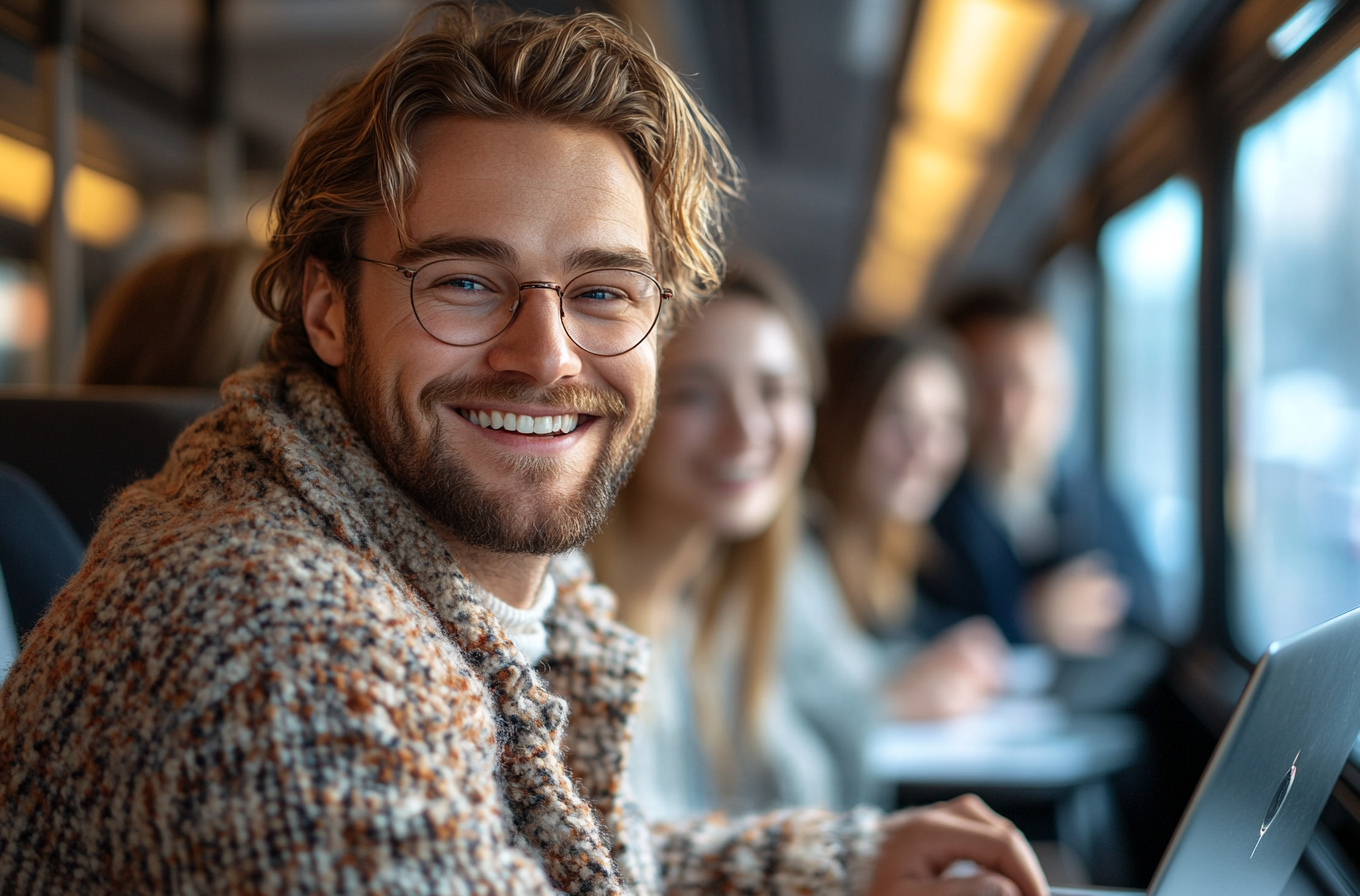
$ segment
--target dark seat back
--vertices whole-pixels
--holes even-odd
[[[53,597],[79,568],[83,557],[84,545],[61,512],[35,482],[24,473],[0,462],[0,574],[3,578],[3,591],[8,598],[8,612],[17,636],[22,637],[35,626]],[[0,632],[0,664],[5,663],[4,649],[7,639]]]
[[[111,497],[128,484],[159,471],[175,438],[189,423],[221,403],[214,391],[131,387],[88,387],[69,390],[0,389],[0,460],[26,473],[51,497],[83,541],[89,541],[101,512]]]

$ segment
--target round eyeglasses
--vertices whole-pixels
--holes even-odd
[[[624,354],[639,345],[649,334],[659,318],[662,304],[674,295],[650,276],[636,270],[608,268],[583,272],[563,286],[548,282],[521,281],[502,265],[481,259],[441,258],[413,268],[356,256],[356,260],[394,269],[409,281],[411,306],[418,322],[428,334],[447,345],[471,346],[490,341],[510,326],[522,304],[521,293],[527,289],[550,289],[557,294],[563,328],[573,343],[588,353],[604,357]]]

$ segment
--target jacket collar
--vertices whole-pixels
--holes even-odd
[[[558,583],[558,600],[546,621],[549,637],[549,654],[544,672],[554,691],[569,696],[572,721],[566,737],[567,757],[579,783],[613,834],[613,855],[628,881],[640,889],[659,889],[659,872],[650,848],[650,835],[627,787],[628,719],[635,718],[649,663],[649,651],[646,639],[613,621],[615,598],[611,591],[595,582],[587,561],[578,551],[554,559],[549,570]]]

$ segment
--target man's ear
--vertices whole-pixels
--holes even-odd
[[[324,264],[316,258],[309,258],[306,263],[303,288],[303,320],[311,346],[321,360],[332,367],[340,368],[345,358],[345,305],[343,295]]]

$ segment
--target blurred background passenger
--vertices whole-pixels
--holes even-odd
[[[258,361],[261,347],[272,329],[272,323],[259,312],[250,297],[250,280],[261,253],[248,242],[195,244],[158,254],[119,279],[100,300],[89,326],[81,382],[87,385],[126,385],[216,388],[228,374]]]
[[[873,723],[885,717],[921,720],[952,716],[980,709],[1001,688],[1008,653],[1002,636],[985,616],[963,621],[926,646],[909,631],[915,607],[915,574],[929,533],[928,520],[959,471],[967,452],[967,391],[952,349],[941,336],[922,330],[896,334],[850,328],[834,334],[827,343],[828,385],[819,410],[810,478],[820,500],[813,508],[814,533],[805,537],[787,588],[784,673],[797,704],[832,746],[841,772],[842,804],[877,796],[866,790],[860,763],[864,740]]]
[[[813,436],[813,399],[821,379],[821,361],[814,326],[803,303],[782,276],[756,258],[736,259],[718,297],[664,347],[656,425],[646,452],[590,551],[599,579],[617,592],[621,620],[652,639],[652,668],[634,737],[630,774],[641,806],[650,818],[673,819],[718,809],[741,813],[782,805],[835,805],[837,778],[826,747],[790,702],[777,670],[780,589],[801,525],[799,490]]]
[[[0,462],[0,682],[17,655],[20,640],[34,627],[55,594],[78,569],[83,558],[84,547],[66,519],[39,485],[21,471]]]
[[[968,466],[933,517],[942,550],[931,556],[922,585],[945,621],[979,613],[990,615],[1012,643],[1040,642],[1070,657],[1101,657],[1117,652],[1129,621],[1153,633],[1158,630],[1158,606],[1152,574],[1125,515],[1099,470],[1067,463],[1061,454],[1072,422],[1076,384],[1071,353],[1051,318],[1027,296],[991,287],[972,289],[945,306],[944,320],[966,350],[972,383],[971,450]]]

